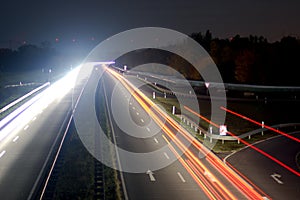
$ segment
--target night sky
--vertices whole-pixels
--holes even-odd
[[[188,34],[195,32],[200,32],[204,33],[209,28],[215,37],[228,38],[238,34],[242,36],[255,35],[263,35],[270,41],[278,40],[284,36],[289,35],[300,37],[300,1],[296,0],[285,1],[281,0],[245,0],[229,1],[221,0],[217,1],[213,0],[170,0],[150,1],[136,0],[132,1],[116,0],[50,0],[12,0],[6,1],[2,0],[0,8],[0,47],[8,47],[11,39],[11,44],[15,45],[24,41],[28,43],[39,44],[44,41],[61,44],[94,42],[95,44],[112,35],[125,30],[138,27],[150,26],[167,27]]]

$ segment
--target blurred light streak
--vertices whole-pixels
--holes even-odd
[[[221,107],[221,109],[225,111],[241,118],[251,122],[255,124],[261,126],[259,127],[263,127],[280,134],[297,142],[300,142],[300,139],[299,139],[288,134],[282,131],[276,129],[267,125],[261,123],[247,117],[243,115],[228,109],[224,107]]]
[[[41,113],[50,104],[56,100],[60,100],[63,97],[74,87],[77,75],[79,71],[80,66],[70,72],[65,76],[56,82],[52,84],[46,89],[40,93],[33,97],[18,108],[2,120],[0,122],[0,141],[4,140],[8,136],[14,131],[19,131],[37,115]]]
[[[49,85],[50,85],[50,82],[48,82],[39,87],[35,89],[24,95],[16,100],[12,102],[0,109],[0,113],[4,112],[5,111],[15,105],[20,102],[26,98],[30,96],[36,92],[40,90]],[[0,127],[1,129],[1,125]]]
[[[227,133],[231,136],[235,138],[247,146],[262,154],[263,155],[272,160],[278,164],[285,168],[294,174],[298,176],[300,176],[300,172],[297,171],[290,167],[274,157],[264,151],[253,145],[249,143],[241,138],[240,138],[231,132],[229,130]],[[204,119],[204,118],[211,124],[218,128],[220,126],[214,123],[202,116],[198,113],[189,108],[190,107],[184,106],[185,109],[189,111],[195,115]]]
[[[222,175],[238,189],[241,193],[245,195],[250,199],[263,199],[263,197],[254,190],[248,183],[243,180],[233,171],[227,166],[218,158],[212,153],[208,150],[197,140],[188,133],[179,125],[175,121],[162,111],[153,102],[118,73],[108,68],[105,69],[110,73],[122,83],[131,94],[140,104],[144,108],[164,131],[178,146],[185,154],[190,160],[189,162],[196,166],[196,169],[203,168],[205,169],[206,174],[210,174],[212,176],[215,183],[210,183],[211,187],[213,184],[214,190],[217,189],[220,194],[227,199],[236,199],[230,191],[221,183],[212,174],[201,162],[198,157],[195,156],[175,135],[160,119],[150,108],[154,108],[156,112],[160,114],[161,117],[168,121],[170,125],[180,133],[198,150],[206,155],[208,160],[212,166],[219,170]],[[196,174],[194,170],[192,174]],[[190,173],[193,178],[195,176]],[[191,170],[186,170],[189,172]],[[198,181],[196,181],[198,184],[199,185]],[[216,194],[215,191],[213,193]]]

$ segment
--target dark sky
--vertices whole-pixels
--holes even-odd
[[[188,34],[195,32],[204,32],[209,28],[215,37],[227,38],[239,34],[243,36],[248,36],[249,34],[266,36],[269,41],[279,40],[282,36],[287,35],[300,36],[300,0],[238,0],[234,1],[226,0],[162,0],[158,1],[150,0],[146,1],[140,0],[129,1],[121,0],[39,0],[1,0],[0,9],[0,47],[8,46],[8,40],[17,41],[25,41],[29,43],[39,44],[43,41],[49,41],[55,44],[55,39],[58,38],[60,43],[66,42],[70,42],[74,39],[78,42],[92,41],[96,43],[118,32],[133,28],[147,26],[156,26],[170,28]]]

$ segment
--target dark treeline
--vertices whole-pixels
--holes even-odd
[[[21,72],[35,70],[43,70],[41,69],[47,70],[58,64],[59,56],[55,49],[51,47],[49,43],[44,43],[40,46],[28,44],[20,46],[18,49],[14,50],[6,48],[0,49],[0,72]]]
[[[61,51],[61,49],[55,48],[52,46],[50,42],[44,42],[39,45],[27,44],[21,46],[14,50],[7,48],[0,48],[0,73],[10,72],[12,73],[25,72],[37,70],[46,72],[50,69],[53,71],[61,71],[77,65],[81,63],[87,53],[83,51],[79,51],[84,48],[74,46],[74,51],[67,50]]]
[[[225,39],[213,38],[209,30],[205,34],[199,33],[194,33],[190,36],[203,46],[213,59],[222,75],[224,82],[231,83],[240,83],[270,85],[300,85],[299,71],[300,65],[300,41],[293,37],[284,37],[279,41],[270,43],[262,36],[257,36],[241,37],[238,35],[229,39]],[[50,43],[44,42],[40,46],[32,45],[24,45],[15,50],[7,49],[0,49],[0,72],[15,72],[33,70],[45,70],[62,67],[69,67],[71,62],[70,60],[80,56],[74,55],[67,55],[62,53],[51,47]],[[198,79],[200,78],[188,63],[181,59],[165,52],[165,53],[150,51],[136,51],[134,55],[130,59],[123,57],[118,58],[119,64],[128,64],[128,67],[149,62],[157,62],[171,66],[189,79]]]
[[[225,39],[213,38],[211,33],[208,30],[205,34],[197,33],[191,34],[191,37],[196,41],[210,54],[217,66],[223,78],[223,82],[232,83],[259,84],[262,85],[300,85],[299,71],[300,67],[300,41],[293,37],[284,37],[279,41],[271,43],[267,41],[267,39],[262,36],[257,36],[241,37],[238,35],[229,39]],[[159,51],[152,49],[148,49],[146,50],[140,50],[128,53],[116,60],[120,68],[123,64],[127,64],[129,68],[142,64],[150,62],[157,63],[161,63],[170,66],[182,74],[189,79],[195,80],[202,79],[195,69],[190,64],[180,57],[163,51]],[[155,65],[151,69],[156,70]]]
[[[300,67],[300,41],[293,37],[284,37],[279,41],[270,43],[262,36],[257,36],[241,37],[238,35],[229,39],[224,39],[212,38],[212,35],[208,30],[205,34],[198,33],[190,35],[206,49],[213,59],[218,67],[225,82],[238,83],[258,84],[265,85],[300,85],[299,71]]]

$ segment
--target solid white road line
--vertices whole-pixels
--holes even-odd
[[[165,151],[164,153],[165,157],[168,159],[170,159],[167,153]]]
[[[29,127],[29,125],[26,125],[24,128],[24,130],[27,130]]]
[[[19,136],[16,136],[13,140],[13,142],[16,142],[19,138]]]
[[[177,172],[178,175],[182,182],[186,182],[186,181],[183,177],[180,172]]]
[[[154,136],[154,140],[157,144],[158,142],[158,141]]]
[[[6,152],[4,149],[0,154],[0,159]]]

